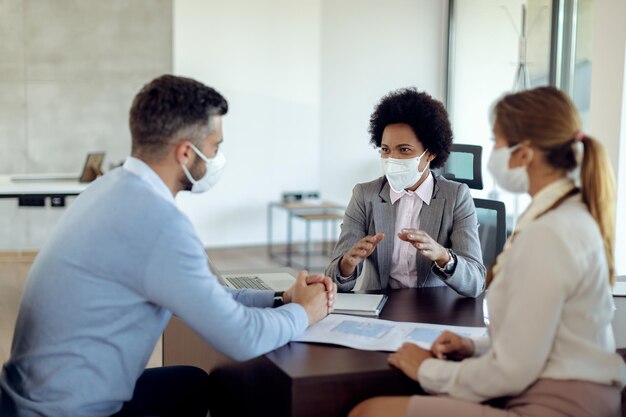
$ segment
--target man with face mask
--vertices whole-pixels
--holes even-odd
[[[159,337],[173,313],[191,327],[212,347],[237,360],[245,360],[265,353],[285,344],[331,312],[336,288],[330,278],[300,273],[294,286],[283,294],[284,305],[273,308],[275,294],[270,291],[243,290],[232,291],[221,286],[209,267],[204,249],[189,220],[176,206],[174,197],[180,191],[204,192],[214,185],[224,168],[225,158],[218,149],[222,139],[222,117],[227,111],[227,102],[217,91],[191,79],[167,75],[147,83],[135,98],[130,113],[132,154],[123,165],[94,182],[71,206],[34,262],[21,303],[11,355],[0,376],[0,415],[7,416],[206,416],[211,393],[208,376],[204,371],[192,367],[144,368]]]

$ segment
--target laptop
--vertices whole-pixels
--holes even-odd
[[[284,291],[291,287],[295,282],[295,278],[287,272],[265,273],[241,274],[221,274],[209,257],[209,266],[211,270],[216,276],[222,285],[235,289],[253,289],[277,291]]]
[[[271,273],[245,274],[221,274],[218,269],[209,257],[208,262],[210,269],[222,285],[235,289],[256,289],[261,290],[284,291],[291,287],[295,282],[295,278],[288,273],[283,272]],[[370,317],[378,317],[388,298],[387,295],[379,294],[338,294],[334,306],[333,313],[363,316]]]
[[[104,152],[89,152],[80,175],[75,173],[71,174],[60,174],[56,173],[46,174],[19,174],[10,176],[11,182],[20,182],[24,183],[29,182],[47,182],[62,181],[67,182],[76,181],[84,183],[90,182],[94,180],[99,176],[103,174],[101,169],[105,154]]]

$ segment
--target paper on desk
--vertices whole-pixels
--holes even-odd
[[[380,351],[396,351],[403,343],[408,342],[414,343],[426,349],[430,349],[432,343],[443,330],[448,330],[467,337],[479,337],[486,334],[486,327],[467,327],[431,324],[425,323],[397,322],[372,318],[335,314],[331,314],[321,321],[309,327],[303,335],[293,340],[297,342],[308,342],[334,344],[363,350]]]
[[[615,284],[612,291],[614,296],[626,296],[626,282],[615,282]]]

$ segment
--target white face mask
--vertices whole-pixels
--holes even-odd
[[[487,167],[489,171],[494,178],[499,187],[512,193],[524,193],[528,192],[529,186],[529,180],[527,171],[525,166],[521,166],[516,168],[509,168],[509,162],[511,154],[522,144],[518,144],[511,147],[504,147],[493,149],[488,161]]]
[[[421,159],[427,152],[427,149],[419,157],[403,159],[387,158],[382,158],[381,161],[384,173],[389,183],[392,190],[398,193],[405,189],[410,187],[417,183],[428,167],[430,162],[427,163],[422,171],[419,171],[419,166]]]
[[[193,184],[191,191],[193,193],[202,193],[207,191],[215,185],[220,179],[223,173],[226,162],[224,154],[219,149],[213,158],[207,158],[198,148],[191,144],[191,147],[198,156],[206,162],[206,171],[203,177],[197,180],[194,179],[185,165],[181,163],[184,172],[189,181]]]

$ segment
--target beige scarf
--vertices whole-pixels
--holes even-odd
[[[533,221],[556,208],[568,198],[579,192],[574,183],[570,178],[564,178],[551,183],[534,196],[533,200],[529,206],[520,217],[514,231],[505,243],[503,250],[497,257],[495,262],[489,269],[487,275],[487,288],[496,276],[498,276],[503,269],[506,262],[507,250],[510,248],[518,234],[523,232]]]

